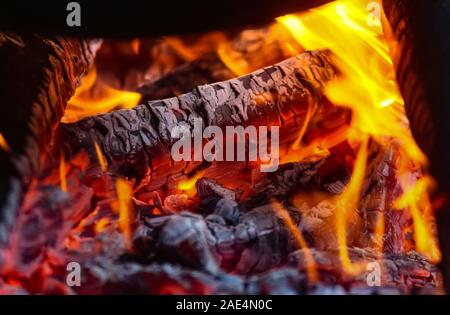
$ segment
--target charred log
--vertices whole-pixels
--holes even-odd
[[[63,146],[67,154],[72,155],[83,149],[89,152],[93,162],[97,163],[97,153],[94,146],[94,142],[98,144],[111,169],[118,173],[140,180],[152,171],[154,158],[163,156],[170,163],[169,147],[174,141],[170,133],[175,126],[182,126],[192,131],[195,120],[202,122],[203,127],[214,125],[221,127],[239,125],[282,125],[287,120],[297,117],[304,117],[310,105],[315,110],[320,102],[325,84],[336,76],[337,72],[331,62],[329,54],[325,51],[304,52],[306,53],[236,79],[198,87],[191,92],[172,98],[154,101],[136,107],[130,110],[119,110],[111,113],[86,118],[78,122],[70,124],[61,124],[56,147]]]
[[[21,199],[23,190],[27,187],[39,168],[40,150],[49,143],[52,130],[59,121],[64,111],[67,102],[80,82],[80,77],[84,75],[92,61],[99,42],[95,41],[73,40],[58,38],[46,38],[36,35],[22,35],[10,33],[0,33],[0,58],[3,63],[0,73],[3,84],[0,94],[0,132],[5,141],[3,148],[0,152],[0,167],[2,171],[2,178],[0,182],[0,244],[8,239],[8,228],[12,223]]]

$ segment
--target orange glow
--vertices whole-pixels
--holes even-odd
[[[139,54],[140,46],[140,40],[138,39],[133,39],[130,44],[131,44],[131,48],[134,54],[135,53],[137,55]]]
[[[326,93],[332,102],[341,106],[348,107],[353,110],[352,123],[353,128],[377,138],[388,136],[398,138],[404,143],[404,147],[410,157],[425,164],[425,157],[416,144],[410,134],[404,113],[403,100],[395,83],[395,74],[389,52],[388,46],[384,38],[381,26],[368,26],[367,21],[368,13],[366,9],[367,1],[359,0],[337,1],[302,14],[282,16],[276,20],[285,26],[304,48],[310,50],[325,48],[330,49],[335,57],[335,64],[343,74],[341,78],[330,83],[326,89]]]
[[[131,202],[132,198],[132,190],[130,186],[126,180],[122,179],[118,179],[116,182],[116,188],[118,201],[119,213],[119,225],[120,229],[124,236],[125,241],[129,247],[132,239],[133,232],[134,209]]]
[[[0,148],[9,153],[10,152],[10,148],[7,142],[2,133],[0,133]]]
[[[91,116],[100,113],[105,113],[115,109],[124,109],[131,108],[137,105],[141,97],[139,93],[124,91],[120,91],[112,88],[97,79],[96,71],[94,67],[85,78],[82,79],[82,84],[77,90],[74,96],[70,99],[64,115],[61,120],[61,122],[66,123],[74,122],[88,116]]]
[[[306,261],[308,279],[310,283],[316,283],[318,279],[318,275],[314,258],[298,226],[296,226],[287,210],[278,202],[272,199],[271,205],[274,210],[279,218],[283,220],[284,223],[288,229],[291,233],[299,248],[304,250]]]
[[[104,231],[106,227],[110,224],[110,220],[107,218],[101,218],[100,220],[95,223],[95,232],[98,234]]]
[[[94,144],[98,161],[101,167],[103,172],[106,172],[107,170],[107,163],[105,158],[97,142],[94,141]]]
[[[62,191],[67,192],[66,173],[66,166],[64,154],[62,151],[60,157],[59,171],[61,184],[60,184]]]
[[[202,178],[205,172],[206,171],[202,170],[197,172],[194,175],[189,178],[181,180],[178,184],[178,189],[182,190],[189,197],[193,197],[197,193],[195,185],[198,179]]]
[[[335,64],[342,74],[339,79],[333,81],[326,86],[325,92],[331,103],[352,109],[351,126],[346,135],[348,141],[353,147],[360,146],[351,181],[338,201],[338,212],[336,223],[336,231],[340,248],[340,255],[344,269],[349,272],[357,272],[350,260],[347,252],[347,221],[356,211],[366,166],[367,154],[367,142],[370,137],[383,144],[387,138],[397,138],[401,144],[401,165],[410,165],[399,169],[398,177],[406,177],[413,172],[412,164],[425,169],[428,163],[425,156],[412,137],[404,110],[404,104],[395,82],[395,73],[389,51],[388,44],[385,39],[381,23],[368,23],[369,12],[367,8],[368,1],[360,0],[341,0],[302,13],[286,15],[278,18],[278,22],[289,30],[291,34],[304,49],[311,50],[325,48],[331,50]],[[423,178],[413,182],[406,180],[401,181],[405,194],[400,199],[401,203],[410,210],[413,218],[417,250],[435,260],[440,259],[432,229],[423,217],[432,211],[429,202],[430,181]],[[377,223],[375,238],[382,243],[384,228],[384,219],[382,216]],[[377,1],[382,8],[381,1]]]
[[[440,251],[438,247],[436,238],[432,233],[431,222],[432,224],[433,216],[431,203],[426,190],[435,185],[429,177],[422,177],[412,184],[405,185],[406,192],[395,202],[397,208],[409,208],[412,218],[413,218],[414,236],[417,251],[428,257],[431,261],[436,263],[440,261],[441,257]]]

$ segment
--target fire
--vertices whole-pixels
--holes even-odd
[[[367,154],[368,138],[364,139],[358,152],[351,178],[350,182],[343,193],[339,197],[337,201],[336,224],[336,230],[341,260],[344,270],[350,273],[355,273],[357,270],[349,258],[347,248],[347,231],[346,227],[349,220],[351,220],[355,213],[361,192],[362,184],[364,179],[366,163],[367,163]]]
[[[190,197],[193,197],[196,193],[196,189],[195,185],[198,179],[202,178],[205,173],[204,169],[199,171],[195,172],[196,173],[186,179],[181,180],[178,184],[178,189],[182,190],[184,193]]]
[[[438,247],[435,236],[432,233],[431,224],[433,219],[431,202],[427,193],[428,187],[432,187],[434,185],[432,179],[429,177],[422,177],[412,184],[406,185],[405,193],[396,201],[396,206],[400,208],[409,208],[413,219],[414,234],[416,246],[418,251],[427,255],[430,260],[437,263],[441,258],[441,254]]]
[[[133,230],[134,210],[131,202],[132,198],[132,190],[130,186],[126,180],[122,179],[118,179],[116,182],[117,199],[118,203],[119,217],[119,226],[125,238],[125,242],[129,245],[132,239],[133,234]]]
[[[0,148],[9,153],[10,152],[10,148],[7,142],[2,133],[0,133]]]
[[[101,167],[103,172],[106,172],[107,168],[107,163],[105,158],[97,142],[94,141],[94,144],[96,153],[98,160],[99,163]]]
[[[74,96],[70,99],[61,122],[68,123],[76,121],[88,116],[94,115],[100,113],[105,113],[116,109],[123,108],[121,109],[131,108],[137,105],[141,97],[140,93],[126,91],[122,91],[114,89],[102,82],[98,80],[95,68],[94,67],[82,81],[81,85],[77,90]]]
[[[103,218],[102,218],[95,223],[95,232],[98,234],[104,231],[109,224],[111,223],[109,219],[105,217]]]
[[[395,74],[389,51],[389,46],[384,37],[380,16],[378,23],[369,23],[373,13],[374,2],[359,0],[341,0],[298,14],[292,14],[280,17],[276,20],[289,30],[291,34],[304,49],[311,50],[325,48],[332,51],[336,65],[342,73],[341,78],[330,83],[326,88],[326,95],[333,104],[350,108],[353,112],[351,125],[346,138],[352,146],[360,148],[355,162],[352,179],[346,190],[338,201],[339,212],[337,217],[336,230],[340,248],[340,256],[344,267],[348,272],[356,271],[347,254],[346,220],[356,209],[363,181],[367,158],[367,142],[370,137],[383,144],[386,138],[397,138],[401,143],[402,159],[401,164],[412,163],[425,169],[427,165],[426,158],[412,137],[404,111],[404,104],[395,82]],[[429,200],[428,193],[432,187],[430,181],[425,177],[413,182],[404,179],[402,184],[405,192],[398,202],[410,210],[413,218],[417,250],[436,261],[440,257],[435,240],[425,216],[432,217],[432,208]],[[381,241],[384,228],[384,218],[379,218],[376,230],[377,238]],[[399,177],[407,173],[406,169],[399,169]],[[299,134],[300,140],[304,133],[303,127]],[[374,3],[381,9],[381,2]],[[298,141],[293,145],[298,146]]]

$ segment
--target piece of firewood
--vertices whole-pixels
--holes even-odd
[[[158,165],[171,163],[169,148],[174,141],[171,137],[171,131],[174,127],[182,125],[192,131],[193,127],[193,120],[201,120],[203,127],[214,125],[221,127],[239,125],[269,126],[274,125],[282,126],[287,121],[297,120],[300,127],[304,120],[309,107],[313,113],[322,99],[324,85],[339,74],[333,65],[328,51],[314,51],[303,53],[280,63],[232,80],[197,87],[192,92],[171,98],[153,101],[128,110],[119,110],[106,114],[89,117],[75,123],[61,124],[55,148],[59,150],[62,146],[68,156],[72,156],[82,149],[87,150],[91,157],[91,162],[97,165],[98,155],[94,143],[98,144],[108,163],[109,170],[140,180],[150,174]]]
[[[146,82],[137,90],[142,96],[141,103],[175,96],[189,92],[197,86],[231,79],[240,74],[249,73],[270,65],[280,62],[293,55],[287,47],[286,43],[290,44],[291,49],[295,49],[300,52],[304,49],[299,47],[294,48],[296,42],[285,28],[279,24],[273,24],[259,29],[248,29],[240,32],[231,39],[224,38],[221,43],[217,43],[215,47],[210,44],[210,49],[195,59],[181,65],[164,75]]]
[[[19,206],[24,191],[38,170],[41,151],[49,142],[52,131],[62,116],[67,102],[74,92],[76,87],[80,84],[80,79],[87,71],[93,59],[100,42],[96,40],[88,41],[84,40],[66,39],[56,37],[46,38],[39,35],[30,34],[26,35],[9,33],[0,33],[0,59],[2,63],[0,70],[0,78],[2,78],[2,87],[0,91],[0,132],[4,140],[0,154],[0,168],[2,172],[0,182],[0,244],[6,242],[8,238],[8,229],[14,221],[16,210]]]

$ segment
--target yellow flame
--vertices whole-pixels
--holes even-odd
[[[107,170],[107,163],[105,158],[97,142],[95,141],[94,140],[94,144],[97,157],[99,163],[101,167],[103,172],[106,172]]]
[[[333,103],[353,109],[352,127],[372,136],[381,138],[387,136],[398,138],[404,143],[404,147],[410,157],[425,164],[425,157],[412,138],[405,123],[403,111],[403,100],[395,83],[395,74],[389,52],[388,46],[384,38],[381,26],[368,26],[367,19],[369,13],[366,8],[369,1],[357,0],[350,1],[336,1],[332,3],[299,15],[288,15],[278,18],[278,22],[288,28],[292,34],[304,48],[310,50],[324,48],[330,49],[335,57],[334,62],[343,74],[341,79],[334,81],[327,86],[326,93]]]
[[[82,84],[77,90],[74,96],[70,99],[64,115],[60,121],[64,123],[68,123],[76,121],[88,116],[91,116],[100,113],[105,113],[115,109],[122,109],[131,108],[137,105],[141,97],[140,93],[117,90],[97,80],[97,75],[94,67],[82,80]]]
[[[10,152],[10,148],[7,142],[2,133],[0,133],[0,148],[9,153]]]
[[[386,138],[395,138],[401,141],[401,165],[410,162],[423,168],[427,167],[427,159],[412,137],[404,110],[404,104],[395,82],[395,73],[389,51],[389,47],[383,33],[381,23],[368,23],[369,18],[373,16],[373,10],[369,11],[368,4],[374,1],[361,0],[341,0],[298,14],[291,14],[280,17],[276,20],[289,30],[291,34],[304,49],[310,50],[327,48],[332,51],[335,64],[343,75],[326,86],[325,93],[332,103],[350,108],[353,114],[350,129],[346,137],[352,145],[362,144],[356,160],[352,180],[340,200],[339,213],[336,224],[342,262],[345,269],[350,272],[354,272],[355,268],[350,261],[346,247],[346,218],[355,211],[360,192],[367,160],[367,140],[370,136],[382,144]],[[400,198],[410,211],[413,217],[417,250],[433,259],[439,257],[431,227],[423,219],[424,214],[430,207],[428,193],[431,184],[426,179],[415,182],[402,181],[402,186],[405,190],[405,195]],[[384,228],[384,217],[379,219],[375,235],[377,239],[382,239]],[[398,175],[411,174],[411,168],[401,168]],[[381,13],[380,19],[384,18],[380,1],[375,1],[378,5]]]
[[[62,191],[67,192],[66,172],[66,166],[64,154],[65,153],[61,152],[60,157],[59,173],[60,175],[60,184]]]
[[[106,227],[110,224],[110,220],[107,218],[102,218],[96,222],[95,225],[95,232],[98,234],[104,231]]]
[[[279,218],[283,221],[286,226],[291,233],[299,248],[303,250],[305,254],[307,273],[308,279],[310,283],[315,283],[318,279],[318,275],[314,258],[309,247],[300,230],[299,227],[296,226],[287,210],[276,200],[272,200],[271,205],[274,210]]]
[[[306,132],[307,128],[312,116],[314,107],[312,103],[309,103],[306,115],[298,136],[296,140],[294,142],[292,146],[293,149],[295,150],[300,148],[300,145],[303,138]]]
[[[364,179],[367,159],[367,154],[368,138],[364,139],[358,152],[351,178],[350,182],[344,191],[337,200],[336,209],[336,230],[339,248],[340,257],[344,270],[350,273],[355,273],[357,270],[349,258],[347,247],[347,221],[354,217],[360,197],[362,184]]]
[[[129,184],[126,180],[122,179],[116,179],[116,188],[118,201],[119,211],[119,226],[124,236],[124,238],[128,246],[129,246],[133,236],[133,231],[134,211],[131,200],[132,200],[132,190]]]
[[[140,45],[140,40],[138,39],[133,39],[130,44],[131,46],[131,48],[134,54],[139,55]]]
[[[428,197],[427,190],[434,185],[432,179],[429,177],[423,177],[418,179],[416,183],[408,185],[406,184],[406,189],[403,195],[395,201],[395,206],[399,208],[409,208],[413,219],[414,235],[417,250],[421,253],[425,254],[432,262],[439,262],[441,258],[441,254],[435,237],[432,233],[432,229],[431,226],[433,218],[432,208],[430,199]]]

